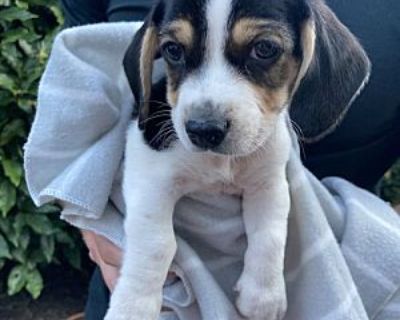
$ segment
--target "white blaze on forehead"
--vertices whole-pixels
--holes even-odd
[[[224,54],[226,44],[228,37],[228,26],[229,20],[232,10],[232,0],[208,0],[206,8],[207,29],[207,33],[204,63],[198,72],[191,75],[185,80],[181,86],[178,101],[182,104],[192,105],[190,104],[200,105],[206,101],[208,101],[215,105],[221,104],[228,105],[238,97],[235,98],[238,92],[244,92],[239,90],[235,76]]]
[[[204,62],[199,71],[191,75],[183,82],[179,91],[178,103],[182,105],[196,105],[200,106],[207,101],[216,106],[218,105],[228,107],[233,104],[237,104],[254,96],[254,93],[250,94],[249,88],[245,82],[240,80],[229,63],[225,56],[225,49],[229,34],[228,31],[228,23],[232,12],[233,0],[208,0],[206,8],[207,32],[207,37],[205,43],[205,55]]]
[[[228,34],[227,30],[229,17],[231,13],[232,9],[232,0],[209,0],[207,7],[207,22],[208,26],[207,47],[207,53],[206,57],[210,62],[214,60],[219,60],[223,57],[223,53],[226,41]]]

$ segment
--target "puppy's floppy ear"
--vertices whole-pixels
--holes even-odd
[[[141,28],[136,34],[132,42],[128,48],[123,61],[124,69],[137,104],[138,105],[139,121],[139,125],[140,129],[144,129],[145,120],[146,120],[149,114],[152,84],[153,64],[159,50],[158,32],[157,29],[164,15],[164,5],[163,1],[159,1],[153,8],[151,12]]]
[[[362,90],[368,79],[370,71],[370,62],[365,52],[357,40],[345,26],[341,23],[330,9],[320,0],[304,0],[309,10],[309,16],[302,25],[301,38],[303,57],[303,61],[298,80],[297,89],[293,97],[290,110],[291,119],[301,127],[304,142],[314,142],[321,139],[333,131],[343,118],[356,97]]]

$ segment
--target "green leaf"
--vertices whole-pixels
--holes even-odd
[[[29,7],[28,3],[27,3],[23,1],[16,0],[15,3],[17,7],[25,9],[28,9]]]
[[[64,17],[62,11],[59,6],[55,5],[51,6],[50,5],[50,9],[53,13],[56,18],[57,22],[59,25],[63,25],[64,23]]]
[[[22,58],[20,51],[17,49],[15,44],[5,44],[3,42],[0,48],[0,55],[4,58],[6,63],[11,66],[16,73],[19,74],[23,71],[22,68],[23,61]],[[5,62],[4,65],[5,67]]]
[[[11,249],[11,255],[12,253],[13,260],[15,260],[21,263],[21,264],[25,264],[27,261],[27,252],[23,249],[18,247]]]
[[[10,6],[10,0],[0,0],[0,6],[6,6],[4,7]]]
[[[381,193],[384,199],[390,202],[391,202],[392,205],[396,205],[400,204],[400,159],[399,161],[398,160],[393,166],[385,175],[382,181],[381,186]]]
[[[24,229],[20,236],[18,240],[18,245],[22,250],[26,251],[30,242],[30,233],[26,230],[28,229]]]
[[[36,262],[33,261],[28,259],[27,264],[26,262],[26,267],[30,270],[34,269],[34,267],[35,269],[37,265]]]
[[[45,257],[47,262],[50,263],[52,260],[54,254],[55,248],[55,241],[53,236],[41,236],[41,249]]]
[[[22,233],[24,226],[26,226],[26,218],[24,218],[30,214],[25,214],[19,213],[14,217],[13,225],[14,233],[18,239]],[[18,244],[18,242],[17,242],[13,245],[17,246]]]
[[[0,184],[0,210],[5,218],[8,212],[12,209],[16,202],[16,189],[11,184],[11,183],[6,180],[3,180]]]
[[[30,38],[31,34],[26,28],[20,28],[13,29],[9,31],[2,34],[3,41],[2,39],[2,45],[13,43],[21,39],[25,39]]]
[[[29,214],[31,215],[26,215],[25,218],[27,225],[31,227],[37,234],[44,235],[50,235],[54,233],[55,231],[53,227],[53,225],[49,218],[45,215],[41,214]]]
[[[33,19],[38,17],[37,15],[33,14],[26,10],[15,7],[11,7],[7,9],[5,9],[0,11],[0,21],[3,20],[10,22],[17,20],[21,21],[25,21]]]
[[[15,119],[6,125],[0,134],[0,147],[5,145],[12,141],[14,138],[21,137],[25,137],[25,133],[24,124],[23,120],[19,119]]]
[[[43,68],[40,66],[36,66],[31,70],[30,71],[28,75],[27,73],[27,77],[23,84],[23,88],[26,90],[30,89],[33,85],[37,86],[37,83],[43,73]]]
[[[25,112],[30,114],[31,113],[32,113],[36,104],[36,100],[30,99],[24,99],[22,98],[17,100],[18,107]]]
[[[34,52],[34,48],[33,47],[29,42],[23,39],[18,40],[18,42],[19,45],[26,55],[31,56],[32,56]]]
[[[27,271],[25,267],[21,265],[18,265],[13,268],[9,274],[7,283],[8,287],[8,295],[13,295],[20,292],[22,290],[26,283],[26,277]]]
[[[57,242],[61,243],[66,244],[71,248],[73,248],[75,244],[75,242],[73,239],[67,232],[64,231],[60,231],[56,233],[56,238]]]
[[[8,241],[13,245],[15,246],[13,247],[18,247],[18,241],[19,235],[15,233],[9,233],[8,236]]]
[[[29,271],[26,276],[26,281],[27,281],[26,285],[26,289],[31,295],[34,299],[37,299],[40,295],[42,291],[44,286],[43,281],[43,279],[40,273],[37,269],[36,269]]]
[[[7,242],[4,237],[0,234],[0,258],[5,258],[10,259],[12,258],[10,252],[9,247],[7,243]]]
[[[14,92],[16,85],[13,79],[9,76],[5,74],[0,74],[0,88],[6,89],[7,90],[11,92]]]
[[[0,214],[0,229],[3,233],[4,234],[8,236],[8,235],[12,233],[12,228],[10,219],[7,219],[3,217]]]
[[[20,186],[21,178],[23,173],[22,166],[20,163],[13,160],[7,159],[3,159],[2,162],[3,169],[5,174],[16,187]]]
[[[53,5],[57,4],[57,0],[29,0],[29,3],[32,4],[36,5],[45,6]]]
[[[19,187],[19,191],[24,195],[28,197],[31,197],[30,196],[30,194],[27,187],[26,183],[24,179],[23,178]],[[29,198],[29,201],[31,202],[33,201]]]
[[[80,250],[76,247],[72,247],[68,248],[64,248],[63,251],[64,255],[71,266],[79,270],[81,269],[81,255]]]
[[[0,272],[2,270],[5,265],[6,261],[4,259],[0,259]]]
[[[9,91],[1,91],[0,89],[0,107],[2,106],[6,106],[13,102],[15,98],[14,97]],[[0,115],[0,127],[5,124],[2,123],[6,120],[4,116]]]
[[[50,204],[49,204],[42,206],[37,209],[36,208],[36,212],[45,214],[54,213],[58,213],[60,212],[60,208],[58,206]]]

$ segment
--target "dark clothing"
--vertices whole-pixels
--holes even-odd
[[[129,21],[137,21],[142,20],[147,14],[154,0],[77,0],[60,0],[65,14],[65,26],[68,27],[93,23],[104,22]]]
[[[372,190],[384,173],[396,160],[400,154],[400,0],[388,0],[381,2],[370,0],[328,0],[327,2],[340,19],[360,40],[372,61],[372,74],[369,84],[355,102],[343,122],[332,134],[315,144],[304,144],[304,163],[317,177],[322,178],[326,176],[340,176],[364,188]],[[153,1],[149,0],[61,0],[66,14],[66,26],[70,26],[109,21],[123,21],[142,20]],[[107,302],[108,292],[98,271],[96,272],[91,285],[87,311],[87,320],[103,319]]]
[[[109,301],[110,293],[102,277],[101,270],[97,267],[94,272],[90,281],[88,299],[86,304],[85,313],[85,320],[102,320],[105,316],[108,306]]]

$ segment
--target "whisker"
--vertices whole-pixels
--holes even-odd
[[[155,103],[160,105],[161,106],[170,107],[170,106],[167,102],[163,101],[155,100],[141,100],[141,103]]]
[[[160,144],[162,148],[166,147],[172,140],[173,137],[174,139],[174,134],[175,134],[174,130],[171,129],[167,131],[158,139],[162,139],[162,140],[161,144]]]
[[[163,138],[164,138],[161,144],[163,148],[168,145],[169,145],[169,144],[172,140],[176,138],[176,136],[175,131],[171,129],[172,130],[170,130],[165,133]]]
[[[151,144],[155,142],[160,140],[163,136],[164,134],[170,130],[174,130],[171,128],[172,121],[168,120],[170,121],[166,120],[162,125],[162,126],[157,134],[153,137],[149,143]]]
[[[301,128],[296,122],[291,119],[290,120],[292,127],[295,133],[298,138],[297,140],[299,145],[300,152],[303,157],[305,156],[305,149],[303,141],[304,137],[305,137],[303,132]]]
[[[166,117],[169,115],[163,114],[157,114],[159,115],[154,115],[142,121],[142,123],[146,123],[153,120],[160,118]]]

